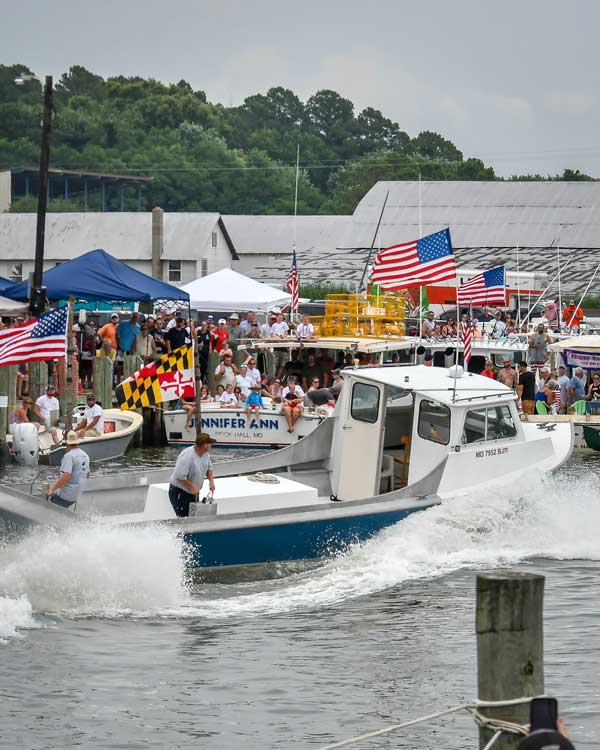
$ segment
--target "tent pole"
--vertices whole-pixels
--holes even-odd
[[[191,319],[191,302],[188,300],[188,322],[190,329],[190,336],[193,353],[194,372],[195,394],[195,420],[196,438],[202,433],[201,418],[201,385],[199,349],[198,348],[196,339],[192,337],[192,328],[189,322]]]

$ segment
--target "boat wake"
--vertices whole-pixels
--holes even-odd
[[[10,638],[21,628],[36,627],[36,614],[64,617],[160,617],[217,619],[256,616],[330,606],[407,582],[440,576],[464,568],[480,569],[511,565],[532,557],[563,559],[600,559],[600,542],[596,530],[600,522],[600,478],[593,474],[579,478],[562,475],[557,477],[482,491],[452,500],[412,516],[374,538],[316,567],[312,566],[274,580],[228,585],[209,583],[190,584],[186,571],[187,550],[181,539],[165,528],[118,528],[96,525],[59,534],[45,529],[0,550],[0,638]]]

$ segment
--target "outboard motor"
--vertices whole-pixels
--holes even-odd
[[[39,447],[39,440],[38,431],[35,425],[30,423],[23,423],[14,425],[13,442],[13,452],[17,463],[30,466],[37,465],[38,461]]]

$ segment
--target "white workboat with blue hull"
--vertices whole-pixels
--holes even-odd
[[[550,432],[519,422],[514,392],[500,384],[477,375],[420,366],[351,369],[343,371],[344,385],[333,416],[323,421],[309,437],[279,450],[240,460],[215,464],[216,488],[214,504],[196,504],[191,518],[176,519],[168,499],[168,471],[154,472],[142,475],[97,477],[90,480],[75,513],[56,508],[57,519],[103,515],[108,523],[134,524],[162,523],[176,530],[194,547],[197,566],[239,565],[318,557],[344,549],[349,544],[366,539],[411,514],[488,483],[555,469],[569,457],[573,443],[572,425],[558,425]],[[0,517],[14,515],[19,506],[13,489],[0,492]],[[30,496],[20,516],[31,517],[33,504],[39,503],[47,515],[48,503]]]

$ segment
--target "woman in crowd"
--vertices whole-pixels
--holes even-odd
[[[207,385],[202,385],[200,391],[200,397],[201,403],[210,403],[214,401],[210,393],[209,389]]]

